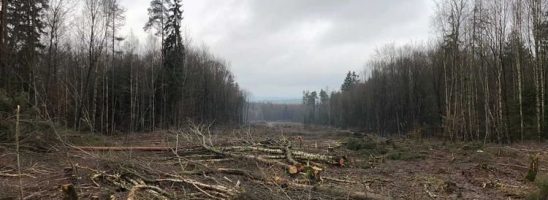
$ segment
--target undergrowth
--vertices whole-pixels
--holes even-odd
[[[380,155],[385,154],[389,151],[388,150],[384,144],[379,144],[375,142],[370,140],[366,140],[362,138],[356,138],[352,137],[347,139],[346,148],[350,150],[357,151],[359,154],[367,156],[372,155]]]
[[[548,177],[546,176],[538,176],[535,182],[536,187],[537,185],[537,190],[530,194],[529,195],[527,198],[529,200],[548,200]]]
[[[371,156],[382,156],[390,160],[418,160],[426,158],[427,152],[422,151],[412,148],[401,145],[396,145],[394,142],[382,143],[373,140],[369,140],[366,138],[360,138],[352,137],[347,139],[346,144],[347,149],[355,151],[359,154],[366,157]]]

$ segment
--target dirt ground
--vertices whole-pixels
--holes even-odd
[[[60,133],[65,144],[60,143],[38,150],[29,143],[23,146],[20,154],[22,174],[18,175],[15,149],[13,144],[0,145],[0,199],[19,199],[20,188],[25,199],[63,199],[65,194],[61,187],[71,185],[80,199],[290,199],[493,199],[524,199],[537,190],[537,185],[525,179],[533,154],[539,157],[539,176],[547,175],[548,144],[531,143],[507,145],[467,143],[455,143],[432,140],[422,140],[399,138],[371,142],[367,134],[322,127],[306,128],[298,124],[270,123],[237,129],[213,130],[201,138],[186,131],[166,131],[115,136],[103,136],[87,134]],[[333,163],[302,159],[294,159],[304,166],[292,175],[284,166],[294,166],[284,155],[266,155],[262,152],[246,151],[223,154],[213,152],[203,148],[202,142],[217,149],[228,147],[275,146],[288,143],[292,150],[344,160]],[[130,147],[171,147],[166,151],[97,151],[80,149],[87,146]],[[270,164],[256,160],[249,157],[268,158],[276,163]],[[308,166],[318,167],[310,171]],[[22,188],[18,186],[22,180]]]

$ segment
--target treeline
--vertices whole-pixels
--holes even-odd
[[[152,0],[148,9],[149,21],[143,25],[145,30],[154,32],[142,46],[134,35],[122,36],[119,32],[124,23],[124,8],[120,7],[119,0],[85,0],[79,1],[57,0],[1,0],[0,29],[0,102],[1,116],[5,118],[12,114],[16,104],[22,104],[24,110],[32,110],[35,116],[56,121],[76,130],[86,130],[94,132],[111,133],[117,131],[139,131],[182,126],[189,120],[201,122],[238,123],[242,121],[245,97],[228,68],[228,63],[213,56],[204,49],[191,47],[184,41],[181,29],[183,8],[181,0]]]
[[[437,0],[436,29],[437,37],[434,43],[429,45],[406,45],[402,47],[388,46],[380,50],[367,65],[369,69],[361,79],[354,73],[349,73],[340,91],[332,93],[330,97],[330,120],[327,124],[344,127],[358,127],[383,134],[404,133],[412,131],[433,134],[452,140],[496,142],[505,143],[527,139],[543,140],[548,137],[546,130],[546,80],[548,60],[548,2],[541,0]]]
[[[301,121],[305,124],[320,124],[325,125],[330,123],[330,119],[331,115],[330,114],[329,95],[323,88],[320,92],[312,91],[303,91],[303,98],[302,102],[304,113]]]
[[[285,104],[265,102],[250,102],[247,106],[247,117],[248,121],[274,121],[295,122],[299,122],[299,123],[303,122],[304,112],[304,106],[301,104]]]

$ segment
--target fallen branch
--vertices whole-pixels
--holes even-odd
[[[200,137],[202,143],[202,147],[212,152],[220,155],[225,156],[231,157],[239,159],[245,159],[257,161],[266,164],[272,165],[276,165],[285,168],[283,169],[288,169],[292,166],[285,163],[279,161],[271,160],[266,159],[258,156],[242,154],[237,154],[225,151],[220,150],[208,145],[206,142],[207,141],[205,135],[196,127],[191,129],[193,133]]]
[[[228,168],[219,168],[211,169],[209,168],[204,170],[184,171],[180,173],[187,175],[196,175],[207,174],[220,173],[232,175],[238,175],[246,177],[252,179],[257,180],[263,178],[259,178],[257,175],[253,175],[251,172],[244,170]],[[167,174],[164,175],[168,175],[172,176],[173,175]]]
[[[228,198],[236,196],[239,192],[236,190],[220,185],[215,185],[202,183],[192,179],[186,178],[179,176],[173,175],[171,176],[175,178],[159,179],[154,180],[157,182],[166,182],[183,183],[192,185],[198,187],[219,192],[217,194],[221,195],[222,198]]]
[[[525,166],[517,165],[509,164],[501,163],[497,163],[497,165],[511,167],[519,168],[524,169],[529,169],[529,167]],[[548,171],[548,169],[540,167],[539,168],[538,170],[541,171]]]
[[[7,177],[20,177],[24,176],[32,178],[36,178],[36,177],[29,174],[23,174],[25,173],[19,174],[12,174],[4,173],[0,173],[0,176]]]
[[[272,148],[268,148],[253,146],[232,146],[228,147],[224,147],[219,150],[226,151],[255,151],[268,153],[275,154],[284,154],[283,150],[279,149]]]
[[[321,177],[322,180],[326,180],[335,182],[348,183],[352,184],[356,184],[359,182],[347,180],[335,178],[329,177]]]
[[[86,151],[170,151],[174,148],[170,147],[107,147],[87,146],[75,146],[75,148]]]
[[[374,193],[368,192],[362,192],[348,191],[342,188],[325,186],[321,185],[311,185],[296,183],[290,181],[277,179],[271,182],[267,182],[267,184],[276,185],[284,185],[290,188],[296,188],[304,190],[310,190],[332,195],[337,196],[345,197],[349,199],[362,200],[382,200],[391,199],[389,197]]]
[[[293,159],[291,150],[290,149],[291,145],[290,141],[289,144],[285,146],[284,153],[285,151],[285,155],[287,159],[291,164],[296,165],[300,165],[300,163]]]
[[[127,200],[137,200],[136,195],[137,191],[141,190],[145,190],[152,194],[157,198],[159,199],[163,199],[168,200],[169,198],[171,195],[160,188],[155,186],[147,185],[134,185],[129,191]],[[150,191],[154,191],[155,192],[150,192]]]
[[[133,192],[134,193],[142,189],[158,197],[165,197],[159,199],[173,199],[171,194],[154,185],[163,182],[182,183],[196,187],[200,191],[207,190],[206,196],[215,195],[221,199],[229,199],[236,196],[240,191],[220,185],[213,185],[200,182],[192,179],[176,175],[162,173],[166,176],[168,176],[172,178],[154,179],[147,178],[128,169],[124,170],[125,172],[121,175],[117,174],[111,175],[105,172],[77,165],[76,167],[89,170],[95,173],[91,178],[94,183],[99,186],[96,179],[102,178],[112,184],[116,186]],[[193,175],[194,174],[201,174],[218,172],[230,174],[243,175],[249,177],[255,177],[247,172],[242,170],[226,168],[218,168],[213,170],[183,172],[183,174]]]

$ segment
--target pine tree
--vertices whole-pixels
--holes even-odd
[[[5,36],[4,40],[10,52],[10,57],[13,57],[12,62],[7,64],[15,67],[15,75],[18,79],[19,86],[25,91],[31,93],[35,104],[37,104],[38,98],[35,75],[37,71],[36,66],[39,57],[40,51],[44,46],[40,40],[45,28],[43,15],[48,6],[47,0],[35,0],[31,1],[25,0],[13,0],[7,2],[6,13],[3,13],[5,17]]]
[[[328,93],[325,90],[321,89],[319,95],[320,102],[319,111],[319,123],[326,126],[329,121],[329,97]]]
[[[160,106],[161,117],[160,121],[170,124],[173,124],[182,118],[181,101],[184,93],[183,88],[185,77],[184,71],[185,51],[181,33],[182,13],[182,0],[152,0],[149,10],[149,20],[145,25],[145,31],[153,27],[157,30],[156,35],[160,35],[162,39],[162,49],[161,47],[163,67],[159,81],[160,88],[159,93],[161,102],[157,104]],[[167,122],[167,119],[171,120],[171,123]]]
[[[359,81],[359,77],[355,72],[349,71],[347,74],[345,79],[341,87],[341,90],[344,91],[348,91],[352,89],[358,82]]]

